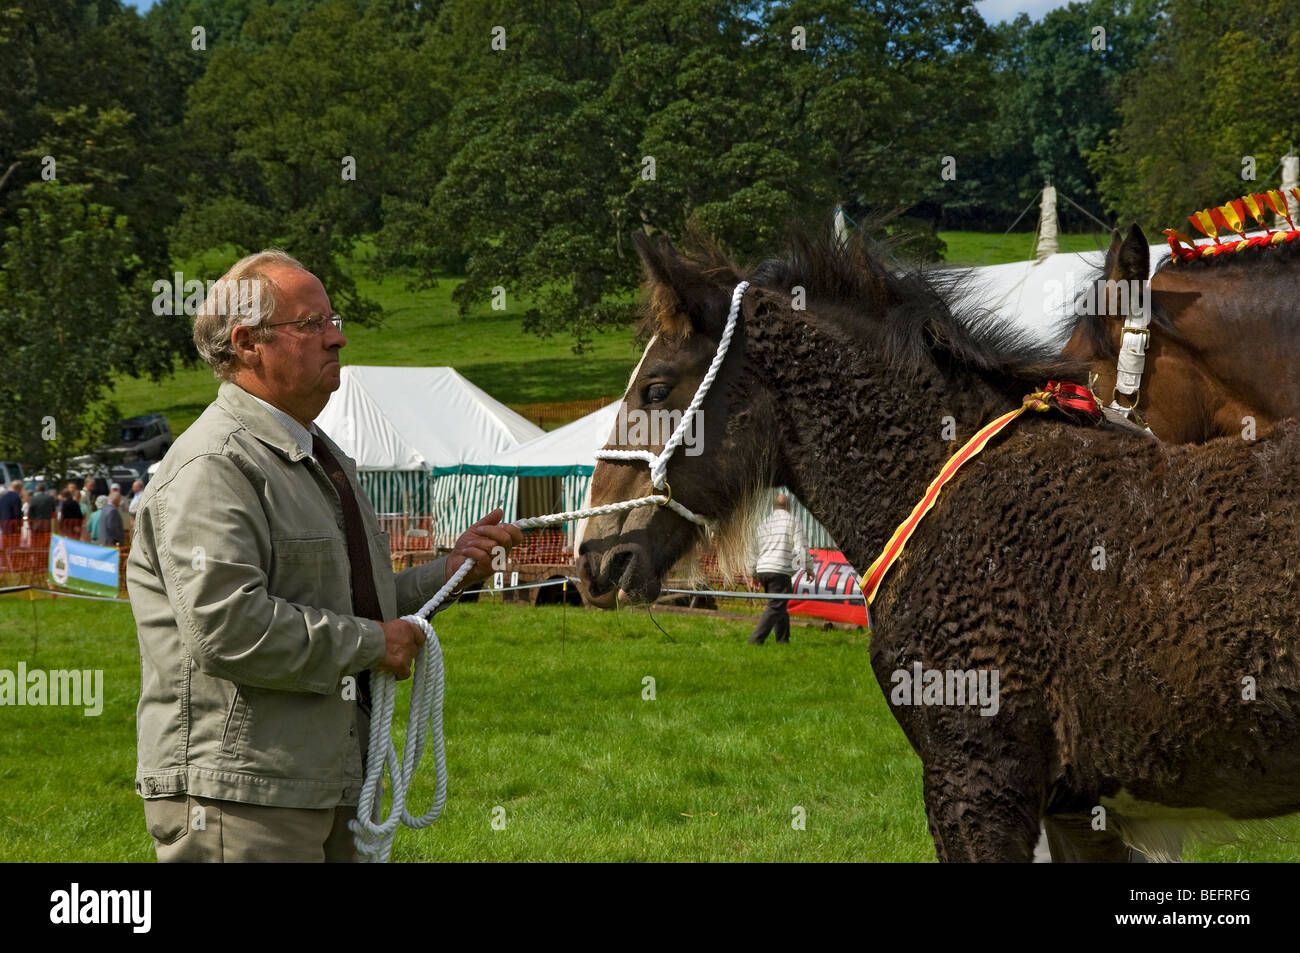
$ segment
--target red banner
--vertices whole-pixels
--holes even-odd
[[[845,595],[844,601],[828,600],[790,600],[789,611],[794,614],[824,618],[832,621],[868,626],[867,610],[858,587],[859,576],[840,551],[813,549],[810,553],[813,565],[811,571],[802,571],[794,577],[793,586],[795,595]]]

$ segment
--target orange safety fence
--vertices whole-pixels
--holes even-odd
[[[15,521],[0,525],[0,588],[11,586],[46,587],[51,529],[31,526]],[[546,571],[572,574],[575,557],[564,529],[559,526],[525,531],[523,543],[511,550],[508,559],[508,566],[548,567]],[[390,555],[396,569],[433,557],[447,549],[430,545],[432,517],[383,515],[380,519],[382,529],[389,534]],[[758,591],[751,578],[726,576],[719,570],[716,552],[710,546],[699,556],[699,569],[703,577],[692,588],[738,591]],[[721,598],[711,601],[719,608],[749,612],[761,611],[762,600]],[[82,521],[69,520],[55,525],[53,533],[81,540]],[[119,596],[126,599],[125,567],[130,548],[129,544],[119,547]],[[683,581],[679,579],[666,583],[669,587],[684,588]]]

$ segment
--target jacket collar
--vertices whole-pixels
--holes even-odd
[[[310,454],[305,453],[280,422],[260,403],[241,387],[230,381],[222,381],[219,387],[217,401],[234,416],[249,433],[269,446],[277,450],[290,461],[295,462]],[[317,428],[317,432],[333,451],[334,443]]]

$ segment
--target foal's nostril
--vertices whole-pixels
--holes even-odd
[[[618,587],[633,557],[631,552],[624,551],[617,554],[610,560],[609,571],[606,576],[608,582],[611,587]]]

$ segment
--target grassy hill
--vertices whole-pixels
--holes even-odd
[[[396,275],[377,281],[358,277],[359,291],[382,304],[386,318],[380,329],[344,324],[348,343],[341,356],[344,364],[415,366],[452,366],[497,399],[511,406],[543,402],[593,399],[620,395],[638,358],[630,329],[613,330],[597,335],[589,351],[580,356],[573,354],[568,337],[541,339],[522,330],[523,316],[530,304],[525,298],[509,297],[506,311],[493,311],[485,305],[462,319],[450,299],[458,279],[444,279],[432,290],[408,291],[403,276]],[[152,412],[165,414],[175,435],[182,433],[215,397],[218,384],[205,364],[183,369],[160,384],[123,377],[116,382],[114,393],[123,417]],[[1025,259],[1030,254],[1034,236],[1028,232],[1001,235],[967,232],[945,232],[940,234],[948,246],[948,260],[959,265],[992,264]],[[1061,251],[1085,251],[1104,246],[1105,235],[1062,235]],[[183,269],[190,273],[215,277],[231,259],[215,252]]]

